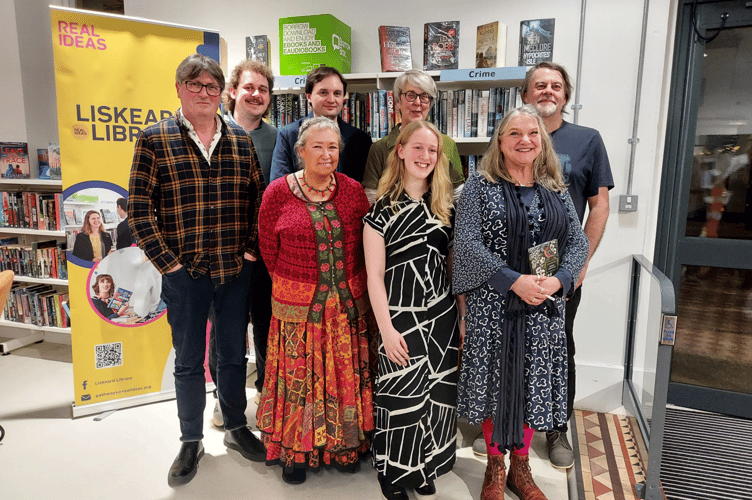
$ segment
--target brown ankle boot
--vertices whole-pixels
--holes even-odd
[[[480,498],[482,500],[504,500],[504,494],[506,474],[505,468],[504,455],[493,455],[489,454],[487,459],[488,461]]]
[[[529,461],[529,455],[518,455],[511,453],[509,473],[507,479],[507,484],[510,490],[518,496],[522,500],[547,500],[545,496],[535,483],[532,476]]]

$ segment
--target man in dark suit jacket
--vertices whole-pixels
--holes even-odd
[[[120,197],[116,202],[117,207],[116,208],[118,214],[122,221],[118,224],[116,233],[117,233],[116,249],[120,249],[129,247],[136,242],[133,236],[130,228],[128,224],[127,213],[127,199]]]
[[[310,117],[323,116],[337,121],[344,145],[339,157],[339,162],[336,170],[361,183],[372,140],[366,133],[344,122],[339,116],[344,104],[347,83],[338,70],[331,67],[322,66],[312,71],[307,75],[305,93],[313,111],[307,116],[279,129],[277,140],[273,154],[271,169],[271,181],[300,169],[294,148],[302,122]]]

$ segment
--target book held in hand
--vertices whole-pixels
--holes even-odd
[[[108,305],[111,309],[115,310],[119,310],[124,304],[128,302],[131,297],[132,292],[127,290],[123,288],[118,288],[118,290],[110,301]]]
[[[390,26],[378,26],[381,61],[381,67],[383,72],[395,72],[406,71],[412,69],[412,65],[410,35],[410,31],[409,27]]]
[[[459,33],[460,25],[459,21],[447,21],[445,22],[435,22],[425,23],[424,28],[424,57],[423,70],[434,70],[458,69],[459,43]]]
[[[554,239],[528,249],[531,268],[531,273],[540,277],[551,277],[558,271],[559,265],[558,241]]]
[[[555,19],[542,19],[521,21],[520,28],[520,39],[519,66],[533,66],[540,62],[553,60],[553,51]]]

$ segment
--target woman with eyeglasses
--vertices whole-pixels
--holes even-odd
[[[400,121],[390,132],[388,136],[376,142],[371,146],[365,168],[363,183],[367,197],[372,205],[375,200],[380,178],[386,169],[389,155],[395,147],[399,135],[402,129],[414,121],[425,121],[438,92],[433,78],[424,71],[413,69],[404,73],[396,79],[394,86],[394,95],[395,107],[399,112]],[[455,141],[442,133],[442,146],[449,163],[449,172],[454,191],[455,200],[459,195],[464,179],[458,151]]]

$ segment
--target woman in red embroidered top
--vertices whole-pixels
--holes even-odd
[[[283,467],[283,479],[292,485],[305,481],[307,468],[317,469],[321,465],[338,465],[353,471],[361,455],[369,449],[369,433],[374,429],[371,373],[374,356],[369,352],[377,330],[369,304],[362,241],[362,218],[370,207],[360,184],[335,171],[342,142],[336,123],[328,118],[311,118],[302,125],[295,149],[303,169],[272,182],[265,192],[259,217],[260,248],[273,281],[272,316],[268,344],[265,382],[256,418],[267,449],[267,464],[277,463]]]

